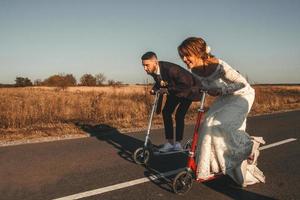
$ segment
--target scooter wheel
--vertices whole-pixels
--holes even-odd
[[[173,182],[173,187],[174,193],[181,195],[182,195],[186,193],[191,189],[193,181],[193,178],[190,172],[184,171],[182,171],[176,176]]]
[[[138,164],[147,164],[148,161],[150,156],[150,152],[149,150],[142,147],[140,148],[139,148],[134,152],[133,157],[134,162]]]

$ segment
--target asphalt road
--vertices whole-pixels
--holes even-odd
[[[171,187],[172,177],[156,179],[146,178],[157,173],[167,173],[184,167],[187,159],[183,154],[152,158],[148,167],[135,164],[132,160],[132,154],[135,149],[143,145],[145,132],[141,133],[122,134],[103,125],[93,127],[81,125],[81,128],[88,132],[94,137],[79,139],[4,147],[0,147],[0,199],[6,200],[21,199],[52,199],[65,197],[70,200],[69,195],[83,195],[85,199],[128,199],[132,200],[139,199],[241,199],[300,199],[300,163],[299,159],[300,155],[299,135],[300,131],[300,111],[294,111],[283,113],[248,118],[248,133],[255,136],[263,136],[267,144],[293,138],[298,140],[269,148],[262,151],[259,160],[258,166],[264,173],[266,177],[266,184],[258,184],[244,188],[238,187],[226,176],[214,181],[203,183],[194,182],[191,190],[183,196],[174,194]],[[163,130],[154,130],[151,135],[152,143],[159,144],[163,142]],[[185,139],[190,138],[193,131],[193,126],[187,126],[185,130]],[[98,192],[102,190],[101,194],[91,195],[91,191]],[[115,188],[121,184],[125,188],[119,189]],[[105,192],[106,188],[110,190]]]

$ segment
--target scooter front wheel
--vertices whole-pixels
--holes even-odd
[[[186,193],[191,189],[193,181],[193,178],[191,173],[187,171],[182,171],[176,176],[173,182],[173,189],[174,193],[181,195],[185,194]]]
[[[139,148],[134,152],[133,157],[134,162],[138,164],[147,164],[148,160],[149,162],[150,155],[150,151],[147,149],[142,147],[140,148]]]

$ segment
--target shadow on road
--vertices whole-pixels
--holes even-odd
[[[94,125],[84,124],[75,124],[84,131],[88,133],[90,136],[95,137],[99,140],[104,141],[111,145],[118,150],[118,155],[128,161],[133,162],[132,155],[135,150],[143,145],[143,141],[137,139],[128,135],[124,134],[120,132],[115,128],[105,124]]]
[[[210,189],[218,193],[222,193],[224,195],[233,199],[246,200],[275,200],[277,199],[273,198],[260,194],[251,191],[247,191],[253,186],[248,186],[247,188],[243,188],[237,185],[231,178],[227,176],[225,176],[221,177],[221,178],[203,183],[198,182],[194,181],[191,189],[192,190],[183,195],[184,196],[189,197],[189,194],[198,189],[201,189],[196,193],[200,193],[203,192],[207,193],[207,190],[203,190],[205,187]],[[160,188],[169,192],[173,193],[172,184],[175,177],[176,176],[172,176],[172,177],[157,179],[153,179],[155,180],[150,179],[152,183],[156,185]],[[154,174],[149,173],[145,173],[145,176],[152,177],[150,176]],[[196,188],[196,184],[202,184],[202,186]],[[258,186],[260,185],[255,185]]]
[[[84,124],[75,124],[80,128],[91,136],[106,142],[111,145],[118,150],[118,155],[124,159],[130,162],[134,162],[132,158],[134,151],[138,148],[143,146],[144,141],[120,132],[115,128],[105,124],[94,125]],[[217,180],[212,181],[204,183],[205,186],[223,194],[234,199],[245,199],[249,200],[254,199],[260,199],[273,200],[272,198],[268,197],[248,191],[236,185],[230,178],[225,176]],[[187,158],[185,154],[174,154],[166,156],[152,156],[147,166],[145,166],[145,176],[148,177],[158,173],[162,173],[186,167]],[[173,192],[172,185],[172,181],[175,175],[173,177],[163,178],[153,180],[150,178],[151,181],[160,188],[169,192]],[[193,182],[196,184],[203,184],[201,183]]]
[[[224,176],[216,180],[211,181],[204,183],[193,183],[196,184],[201,184],[205,185],[205,186],[225,195],[232,198],[232,199],[236,199],[255,200],[276,200],[273,198],[269,197],[249,191],[246,189],[251,189],[252,186],[248,186],[247,188],[243,188],[237,185],[231,178],[227,176]],[[261,184],[255,185],[256,186],[262,185],[263,186],[262,182]]]
[[[143,146],[144,145],[144,141],[131,136],[127,134],[124,134],[120,132],[115,128],[111,126],[104,124],[93,125],[87,124],[81,124],[77,123],[76,125],[81,129],[89,134],[90,136],[95,137],[99,140],[104,141],[111,145],[118,150],[118,155],[128,161],[134,162],[132,156],[135,150]],[[185,166],[186,155],[180,155],[158,156],[151,156],[147,166],[144,167],[148,170],[152,170],[161,172],[165,172],[177,169]]]

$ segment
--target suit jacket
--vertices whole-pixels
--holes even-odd
[[[201,100],[201,96],[202,96],[199,91],[201,88],[201,84],[194,76],[194,75],[180,66],[173,63],[168,62],[164,61],[159,61],[160,71],[160,76],[159,76],[155,74],[150,75],[154,78],[155,82],[155,83],[152,89],[154,90],[158,90],[160,88],[165,87],[167,88],[170,95],[175,95],[175,96],[189,99],[193,101],[197,101]]]

